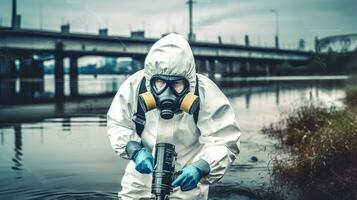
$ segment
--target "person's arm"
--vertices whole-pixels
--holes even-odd
[[[221,179],[238,155],[240,151],[239,145],[240,141],[241,131],[236,121],[234,110],[225,96],[214,83],[209,80],[204,82],[205,88],[200,96],[202,96],[198,125],[201,135],[199,139],[199,142],[204,145],[199,154],[194,158],[193,163],[201,162],[202,164],[207,163],[209,167],[209,173],[200,180],[202,181],[211,184],[216,182]]]
[[[126,149],[128,142],[134,142],[141,143],[141,138],[136,134],[134,122],[131,120],[134,110],[133,102],[136,90],[134,89],[131,81],[127,79],[121,86],[114,98],[107,114],[107,133],[111,144],[116,153],[120,155],[123,158],[127,159],[131,159],[126,151]]]

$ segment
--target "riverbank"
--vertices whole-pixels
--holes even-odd
[[[283,115],[280,121],[271,124],[263,128],[262,132],[278,139],[281,148],[275,152],[275,156],[273,160],[273,171],[272,182],[278,190],[286,187],[299,190],[299,199],[357,199],[357,92],[357,87],[354,83],[346,88],[345,106],[340,108],[325,106],[320,102],[307,103],[294,109],[290,112]]]

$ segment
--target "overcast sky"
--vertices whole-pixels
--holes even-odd
[[[224,42],[243,43],[245,34],[249,35],[252,44],[270,46],[274,44],[275,26],[275,15],[269,10],[274,9],[279,12],[281,46],[295,48],[300,37],[305,39],[308,47],[312,47],[315,35],[320,37],[338,34],[357,33],[357,0],[196,0],[193,9],[194,31],[198,40],[209,41],[216,41],[219,34]],[[31,28],[41,28],[41,17],[42,12],[42,29],[59,30],[61,23],[69,22],[71,26],[71,32],[86,32],[97,33],[99,27],[109,27],[109,35],[129,35],[130,30],[145,29],[147,37],[159,37],[162,33],[175,31],[186,37],[188,32],[188,10],[185,0],[64,0],[18,0],[18,13],[22,15],[22,27]],[[11,0],[0,0],[0,23],[9,27],[11,16]]]

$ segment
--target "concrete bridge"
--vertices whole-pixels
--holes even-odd
[[[89,34],[69,33],[69,31],[56,32],[22,29],[14,29],[1,27],[0,30],[0,77],[40,78],[43,77],[43,62],[39,59],[35,59],[41,55],[53,55],[55,62],[56,98],[61,99],[64,95],[63,91],[64,67],[63,61],[65,57],[70,59],[70,82],[71,94],[75,95],[78,94],[78,58],[84,56],[91,56],[131,57],[143,64],[145,57],[153,43],[159,39],[155,38],[131,37],[108,36],[106,31],[102,31],[99,35]],[[308,52],[261,47],[257,47],[246,45],[227,44],[221,43],[199,42],[190,42],[194,54],[198,72],[203,73],[207,73],[212,79],[216,73],[226,76],[246,76],[252,74],[268,75],[270,71],[274,69],[277,64],[284,62],[288,62],[293,65],[300,65],[304,64],[311,58],[312,54]],[[20,68],[18,71],[15,66],[15,60],[20,61]]]

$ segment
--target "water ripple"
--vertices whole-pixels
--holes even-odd
[[[108,192],[96,191],[84,192],[64,191],[49,191],[51,192],[43,191],[30,191],[29,193],[28,191],[28,195],[27,199],[32,200],[38,199],[49,200],[59,200],[64,199],[69,200],[74,199],[72,200],[91,199],[118,199],[117,194],[116,192]]]

